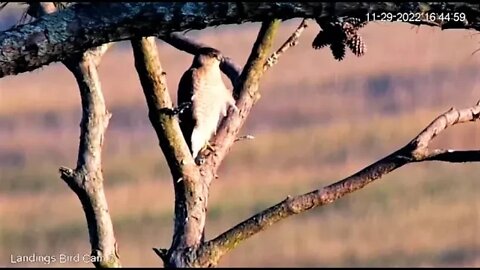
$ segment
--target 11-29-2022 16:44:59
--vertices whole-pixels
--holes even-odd
[[[449,12],[441,13],[403,12],[399,12],[395,13],[391,12],[382,12],[380,13],[367,13],[367,21],[395,22],[423,22],[427,21],[434,22],[462,22],[466,21],[466,14],[462,12]]]

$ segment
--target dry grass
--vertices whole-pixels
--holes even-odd
[[[371,23],[362,32],[369,46],[366,57],[356,58],[350,54],[345,61],[335,62],[328,50],[314,51],[309,47],[319,27],[311,23],[298,46],[290,50],[262,81],[262,98],[255,108],[243,132],[255,135],[257,139],[237,143],[221,168],[220,176],[211,189],[207,237],[212,237],[254,213],[283,199],[287,195],[303,193],[341,179],[405,144],[436,116],[452,106],[467,107],[478,101],[479,55],[470,55],[479,45],[469,31],[443,31],[428,27],[413,29],[408,25]],[[392,173],[383,179],[328,206],[288,219],[242,244],[222,261],[222,266],[480,266],[480,212],[478,164],[457,165],[434,163],[410,165]],[[83,214],[78,200],[58,178],[58,166],[75,164],[78,135],[79,99],[73,78],[61,65],[54,64],[40,70],[0,79],[0,257],[0,266],[11,266],[10,255],[44,254],[49,255],[88,253],[88,238]],[[108,107],[113,113],[104,152],[107,195],[119,242],[122,261],[127,266],[158,266],[160,262],[151,251],[152,246],[169,247],[172,227],[173,194],[168,172],[147,118],[144,101],[135,71],[129,45],[115,47],[105,56],[100,72]],[[256,35],[258,23],[191,32],[200,39],[219,48],[242,64]],[[435,144],[442,147],[478,148],[480,136],[477,126],[470,123],[445,132]],[[162,44],[159,50],[173,97],[180,74],[189,64],[192,57]],[[297,20],[285,24],[276,43],[281,43],[298,24]],[[2,157],[16,157],[14,164],[2,161]],[[60,264],[55,266],[91,266],[81,263]]]

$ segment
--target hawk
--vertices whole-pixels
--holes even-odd
[[[220,65],[223,57],[219,51],[208,47],[203,47],[197,52],[189,69],[184,73],[179,82],[177,96],[177,106],[181,106],[191,101],[191,105],[179,113],[179,120],[181,130],[194,159],[196,160],[198,155],[201,150],[207,147],[211,147],[209,141],[216,131],[220,122],[227,114],[228,109],[232,107],[236,112],[237,108],[232,93],[225,85],[222,79]]]

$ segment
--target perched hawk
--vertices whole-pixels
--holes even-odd
[[[230,90],[228,90],[223,81],[221,75],[220,64],[223,57],[219,51],[212,48],[205,47],[200,49],[194,57],[192,64],[188,70],[182,76],[179,83],[177,97],[177,106],[191,102],[191,106],[179,113],[180,127],[194,159],[196,159],[200,151],[209,145],[209,141],[216,132],[219,123],[227,114],[228,109],[231,107],[236,111],[235,101]]]

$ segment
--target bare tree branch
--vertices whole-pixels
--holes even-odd
[[[278,62],[279,57],[284,53],[291,47],[295,46],[298,42],[300,36],[303,32],[308,26],[307,21],[306,19],[303,19],[299,26],[297,28],[294,32],[279,49],[270,56],[267,60],[264,66],[264,70],[266,71],[267,70]]]
[[[363,187],[386,174],[409,163],[431,160],[438,160],[452,162],[463,162],[480,161],[480,151],[467,151],[453,152],[438,150],[429,151],[428,146],[432,139],[445,129],[456,124],[479,120],[480,116],[480,105],[478,104],[473,107],[461,110],[451,109],[438,117],[426,128],[404,147],[400,149],[349,177],[325,187],[293,198],[289,196],[283,201],[249,218],[210,241],[206,242],[199,251],[198,258],[208,258],[213,261],[218,261],[222,256],[242,242],[255,234],[292,215],[301,213],[311,209],[331,203],[340,198]]]
[[[175,213],[174,232],[171,246],[169,250],[161,249],[154,249],[164,262],[166,267],[183,267],[191,265],[184,253],[191,249],[196,249],[203,239],[208,199],[209,186],[201,176],[181,132],[178,122],[174,116],[165,112],[172,109],[172,102],[167,89],[166,75],[161,66],[158,56],[154,38],[150,37],[131,40],[135,61],[135,65],[142,85],[149,110],[149,118],[157,134],[161,148],[166,158],[172,174],[175,193]]]
[[[104,53],[109,49],[111,43],[94,48],[63,61],[64,65],[70,70],[75,77],[81,94],[83,116],[80,124],[81,130],[79,149],[76,169],[74,170],[64,167],[60,168],[61,177],[75,193],[79,199],[83,207],[87,222],[91,248],[91,254],[95,259],[91,262],[97,267],[121,267],[118,251],[118,246],[114,235],[113,224],[108,209],[108,205],[103,186],[102,162],[101,157],[104,137],[111,114],[107,111],[97,71],[98,66]],[[39,17],[57,11],[56,3],[51,2],[31,3],[27,11],[33,17]]]
[[[476,162],[480,161],[480,150],[462,151],[437,149],[432,151],[423,159],[426,161],[442,161],[454,163]]]
[[[143,39],[137,40],[132,40],[135,58],[135,63],[145,94],[149,108],[151,121],[155,128],[160,141],[160,145],[171,142],[175,138],[180,142],[171,144],[176,147],[181,146],[185,148],[181,153],[188,156],[188,162],[179,162],[187,159],[172,154],[168,158],[172,173],[182,177],[180,179],[174,176],[175,198],[175,224],[172,244],[169,250],[154,248],[154,252],[162,259],[166,267],[175,267],[210,266],[217,263],[204,258],[200,261],[196,257],[198,247],[202,245],[210,183],[215,177],[215,167],[208,168],[209,173],[199,172],[189,152],[177,123],[171,114],[161,114],[153,119],[152,112],[157,114],[166,108],[154,105],[162,103],[171,111],[171,101],[166,88],[165,74],[160,65],[156,52],[154,40]],[[257,85],[263,71],[263,66],[267,57],[267,53],[271,46],[273,37],[279,25],[279,19],[263,23],[242,76],[244,79],[240,82],[248,82],[249,84],[241,83],[248,90],[248,85]],[[184,171],[172,170],[179,163],[184,166],[188,163],[191,171],[196,170],[190,173]],[[169,136],[165,136],[165,128],[172,129],[172,125],[176,131]],[[162,147],[166,155],[172,152],[172,148]]]
[[[215,178],[215,174],[224,158],[235,141],[239,131],[243,125],[251,109],[260,97],[259,89],[259,82],[264,72],[264,67],[272,46],[274,37],[280,24],[280,20],[273,20],[269,22],[264,22],[256,40],[251,53],[236,86],[232,92],[239,97],[236,104],[239,113],[229,113],[227,117],[223,119],[218,129],[216,134],[212,140],[215,147],[214,153],[209,155],[204,164],[200,168],[201,174],[205,176],[209,179]]]
[[[209,186],[215,175],[216,167],[204,168],[200,176],[196,175],[189,185],[182,173],[181,182],[174,176],[174,182],[176,198],[175,207],[175,231],[172,245],[169,250],[163,249],[154,249],[155,253],[163,260],[166,266],[177,266],[198,265],[198,261],[194,259],[186,260],[185,249],[190,247],[192,255],[203,240],[198,238],[199,229],[204,230]],[[160,77],[162,70],[155,51],[153,40],[149,42],[144,39],[140,41],[136,40],[132,41],[136,65],[147,99],[147,103],[153,105],[152,98],[168,100],[169,105],[167,109],[171,109],[171,102],[166,89],[166,82],[163,75],[156,87],[162,87],[163,97],[153,94],[152,91],[155,79]],[[258,89],[258,82],[261,76],[268,52],[273,42],[273,37],[279,25],[279,19],[263,24],[246,66],[245,73],[239,83],[248,81],[249,85],[242,84],[240,89],[247,89],[255,83]],[[178,34],[173,34],[163,39],[168,43],[181,50],[194,54],[199,48],[208,46]],[[187,224],[191,223],[192,217],[197,224],[192,223],[191,228],[197,228],[196,233],[185,229]],[[239,68],[229,62],[225,64],[231,66],[235,72],[232,80],[241,77],[235,74]],[[165,136],[159,137],[160,142],[169,140]],[[154,111],[160,112],[166,108],[157,107]],[[181,159],[171,156],[172,162]],[[152,125],[159,126],[155,122],[151,117]],[[190,237],[197,240],[184,241]],[[210,262],[203,262],[201,266],[210,264]],[[171,115],[167,114],[164,116],[173,119]],[[152,112],[152,106],[148,105],[150,112]],[[168,126],[173,124],[169,123],[160,126]],[[169,151],[163,151],[167,156]],[[157,134],[164,132],[160,129]],[[211,172],[206,175],[205,170]],[[192,213],[187,217],[185,213]],[[181,132],[176,134],[181,137]]]
[[[454,23],[446,22],[439,25],[443,28],[480,29],[480,8],[476,2],[319,2],[160,2],[127,2],[109,3],[105,2],[85,3],[81,2],[73,6],[46,16],[39,20],[0,33],[0,78],[5,76],[33,70],[50,63],[65,60],[69,55],[81,53],[85,50],[106,43],[153,35],[164,36],[173,32],[191,29],[201,29],[211,26],[249,22],[258,22],[267,19],[318,18],[336,16],[353,16],[365,18],[367,14],[386,12],[427,12],[439,14],[449,12],[465,13],[466,21]]]
[[[218,140],[223,145],[215,144],[215,154],[209,156],[206,162],[200,168],[200,173],[201,177],[196,180],[204,186],[197,186],[189,193],[203,194],[207,195],[202,197],[204,210],[206,210],[208,195],[208,189],[212,181],[215,177],[215,173],[220,162],[228,149],[236,139],[236,134],[240,128],[243,122],[242,118],[247,116],[251,107],[254,104],[259,81],[264,71],[263,67],[273,43],[273,40],[281,20],[271,20],[263,23],[246,65],[240,77],[237,91],[240,93],[240,98],[236,105],[240,104],[240,115],[233,114],[229,114],[230,121],[237,125],[235,132],[231,132],[225,125],[222,129],[228,129],[223,138]],[[164,249],[154,249],[155,253],[165,262],[168,260],[167,266],[186,267],[184,266],[197,267],[206,267],[215,266],[218,262],[216,257],[197,256],[197,249],[203,245],[203,238],[200,242],[190,243],[183,245],[175,244],[175,239],[166,255]],[[206,211],[204,211],[202,216],[193,216],[198,220],[205,220]],[[219,149],[224,152],[221,157],[217,154]],[[195,201],[191,197],[188,201]],[[224,141],[226,138],[229,142]]]
[[[157,134],[160,146],[165,155],[166,159],[171,171],[172,176],[177,180],[185,175],[196,174],[186,172],[194,170],[191,165],[195,164],[184,138],[183,137],[177,120],[168,112],[173,109],[173,104],[167,88],[166,73],[163,69],[158,58],[157,48],[154,42],[154,37],[133,39],[131,42],[135,61],[135,66],[142,86],[149,111],[149,118]]]
[[[74,58],[67,59],[64,63],[75,77],[80,90],[83,114],[80,125],[81,131],[77,163],[75,170],[64,167],[60,168],[61,177],[76,194],[81,202],[86,216],[92,252],[91,253],[96,259],[91,262],[97,267],[120,267],[121,265],[118,253],[118,246],[114,234],[113,224],[109,213],[107,200],[105,194],[103,184],[102,162],[101,158],[104,138],[111,114],[107,111],[97,72],[97,66],[106,46],[90,50]]]

